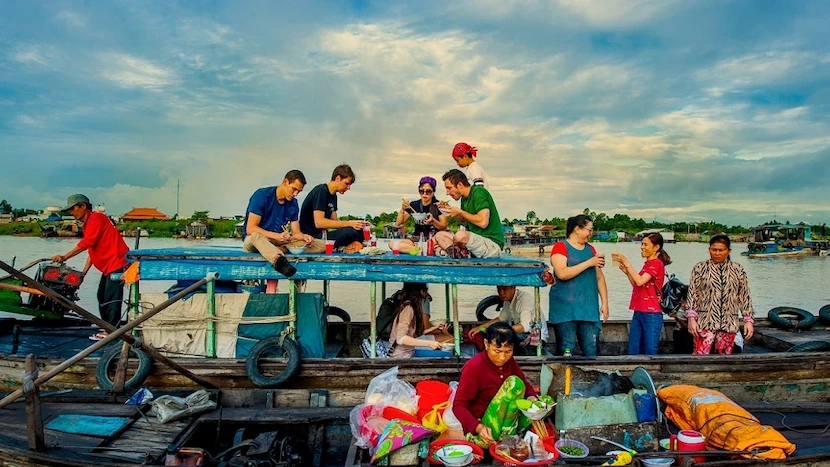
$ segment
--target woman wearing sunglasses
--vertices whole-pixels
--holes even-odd
[[[396,225],[402,225],[411,217],[415,217],[415,227],[412,237],[400,241],[399,248],[400,252],[405,254],[415,250],[421,235],[427,240],[431,233],[447,229],[448,221],[447,216],[441,213],[438,207],[438,201],[435,196],[436,180],[426,175],[419,180],[419,199],[411,202],[403,199],[396,221]]]

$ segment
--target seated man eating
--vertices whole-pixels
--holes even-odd
[[[457,169],[452,169],[444,174],[442,178],[444,182],[446,193],[455,200],[461,200],[461,208],[449,205],[443,202],[438,204],[441,211],[456,219],[469,225],[469,230],[460,230],[454,234],[446,231],[442,231],[435,234],[434,239],[438,244],[450,257],[456,258],[467,257],[467,250],[473,257],[482,258],[498,258],[504,245],[504,235],[496,206],[490,193],[482,186],[471,186],[465,174]]]
[[[532,355],[536,355],[536,345],[544,345],[549,339],[546,320],[542,320],[541,331],[538,335],[539,342],[532,344],[530,337],[535,319],[535,303],[532,295],[513,286],[497,286],[497,293],[503,304],[500,314],[495,318],[478,327],[472,328],[467,335],[479,352],[484,351],[484,333],[489,326],[498,322],[504,322],[511,326],[516,333],[521,346]]]

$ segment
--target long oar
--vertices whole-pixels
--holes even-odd
[[[84,318],[109,332],[116,331],[115,327],[97,316],[92,314],[78,305],[13,268],[4,262],[0,260],[0,269],[4,270],[33,288],[41,292],[49,298],[63,306],[77,313]],[[140,348],[155,360],[167,366],[205,388],[212,389],[219,389],[216,385],[204,379],[163,355],[142,341]],[[123,334],[121,338],[131,344],[137,341],[131,334]],[[169,300],[161,304],[166,308],[176,301]],[[177,301],[185,296],[180,293],[175,295]],[[211,279],[215,279],[215,274]]]
[[[38,290],[29,287],[25,287],[12,284],[0,283],[0,289],[18,292],[22,292],[37,295],[45,295]]]
[[[95,343],[36,379],[34,385],[39,386],[106,345],[126,335],[131,330],[162,311],[172,304],[177,302],[189,294],[194,292],[210,281],[214,281],[217,273],[209,273],[208,277],[197,282],[172,297],[123,326],[110,332],[107,337]],[[11,393],[0,401],[0,409],[11,403],[24,394],[24,389],[21,387]]]

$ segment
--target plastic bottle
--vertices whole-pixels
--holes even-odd
[[[377,240],[376,236],[373,232],[370,238],[370,246],[372,247],[376,247],[377,245]]]
[[[565,348],[564,350],[563,357],[571,357],[572,355],[572,353],[570,348]]]
[[[428,242],[427,243],[427,256],[435,256],[434,243],[433,235],[434,234],[430,233]]]
[[[421,232],[419,238],[418,246],[420,250],[420,255],[425,257],[426,253],[426,243],[425,241],[423,232]]]
[[[327,230],[323,230],[322,235],[322,240],[324,244],[327,240]]]

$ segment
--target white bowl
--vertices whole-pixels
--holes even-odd
[[[453,445],[451,446],[446,446],[436,451],[437,456],[446,466],[463,466],[468,464],[472,461],[473,451],[472,447],[464,445]]]
[[[421,222],[427,218],[428,214],[429,213],[416,213],[418,212],[411,214],[412,218],[417,222]]]
[[[648,467],[664,467],[672,465],[674,462],[674,458],[667,457],[665,458],[642,458],[640,459],[643,464]]]
[[[669,446],[670,440],[669,438],[664,438],[659,440],[659,446],[663,449],[665,450],[669,450]]]
[[[291,254],[297,255],[300,254],[304,253],[306,248],[303,246],[298,246],[300,247],[294,246],[287,246],[287,248]]]

